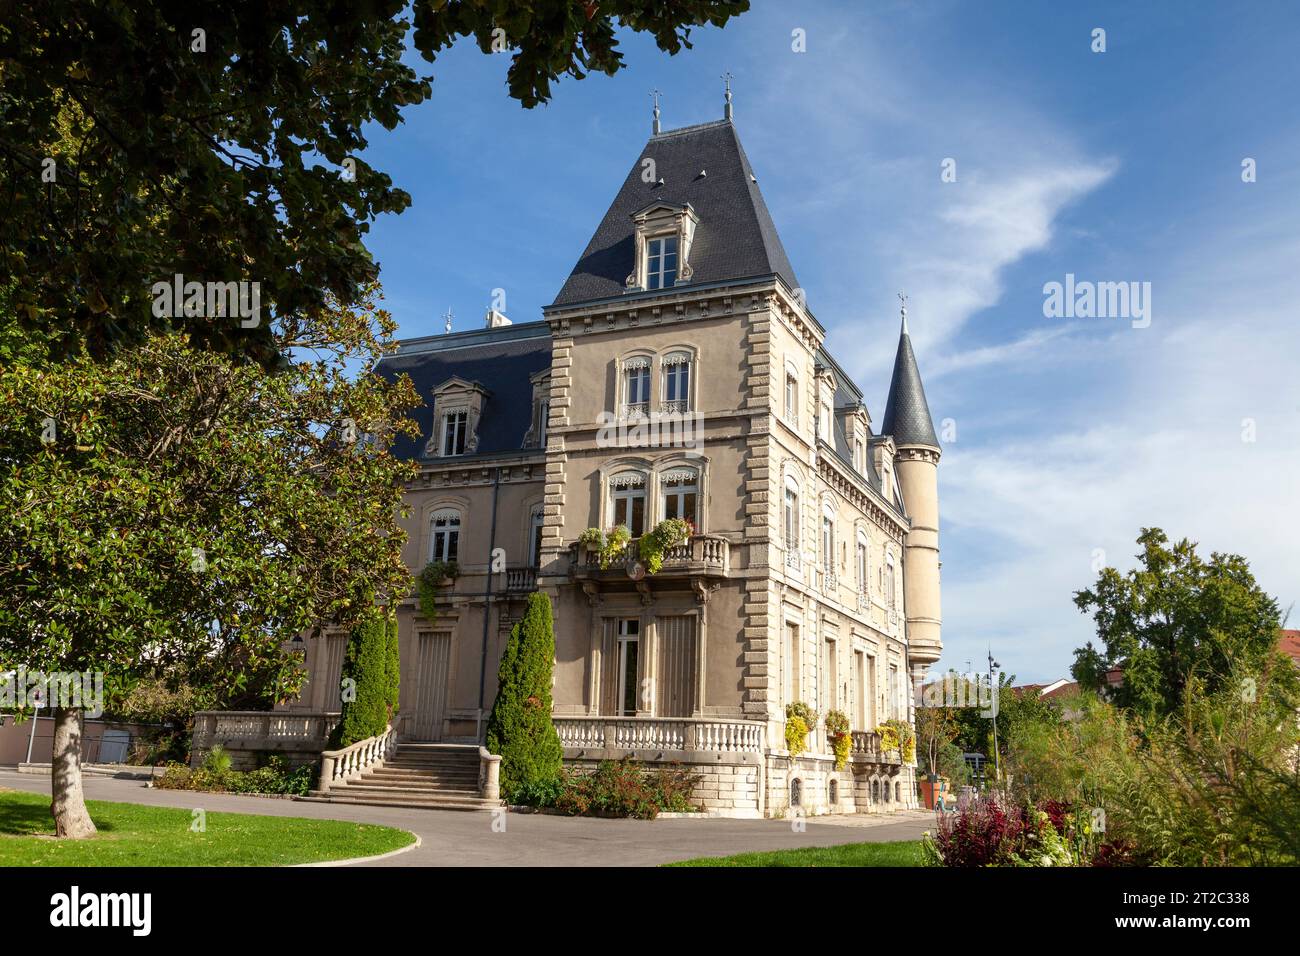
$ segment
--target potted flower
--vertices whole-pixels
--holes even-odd
[[[852,742],[849,719],[843,712],[834,709],[827,712],[824,723],[835,758],[835,770],[842,770],[847,764],[852,748]]]
[[[806,704],[802,702],[794,702],[786,706],[785,739],[786,747],[792,760],[798,757],[806,748],[806,739],[808,734],[817,721],[817,714]]]

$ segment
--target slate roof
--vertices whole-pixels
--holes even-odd
[[[893,436],[896,445],[922,444],[939,447],[907,328],[905,322],[900,337],[884,417],[880,429],[881,434]]]
[[[688,286],[777,274],[791,290],[799,286],[731,120],[724,120],[655,134],[647,142],[588,245],[556,297],[552,307],[623,295],[627,276],[633,271],[635,248],[632,215],[655,201],[692,205],[699,219],[689,258],[694,273]],[[642,181],[643,159],[654,159],[656,179],[663,179],[663,185]]]
[[[477,383],[487,391],[477,431],[479,442],[475,453],[456,457],[458,461],[471,461],[485,457],[520,451],[532,421],[532,385],[529,377],[551,366],[551,339],[548,325],[543,321],[502,327],[418,338],[401,342],[397,354],[385,357],[376,365],[375,373],[392,382],[400,374],[407,373],[425,404],[409,413],[420,427],[421,438],[399,437],[391,451],[396,458],[424,460],[437,457],[424,454],[437,415],[431,392],[454,376]]]

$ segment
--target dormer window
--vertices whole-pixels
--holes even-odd
[[[478,450],[478,426],[488,394],[478,383],[452,377],[433,390],[434,425],[424,454],[448,457],[475,454]]]
[[[690,281],[692,274],[690,254],[698,218],[690,205],[656,201],[633,214],[635,254],[625,285],[628,292],[666,290]]]
[[[678,262],[678,241],[676,236],[651,238],[647,245],[646,289],[653,290],[672,287],[676,282]]]
[[[468,428],[468,410],[459,410],[443,414],[442,421],[441,455],[445,457],[463,455],[465,451]]]

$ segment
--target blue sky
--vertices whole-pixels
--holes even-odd
[[[1290,4],[973,2],[756,4],[723,30],[696,31],[695,48],[671,59],[637,36],[625,38],[626,71],[556,84],[551,105],[524,111],[504,93],[506,60],[463,44],[419,69],[434,76],[433,95],[391,133],[375,130],[366,158],[414,196],[408,212],[375,222],[368,244],[380,262],[387,303],[406,336],[437,333],[450,306],[458,329],[478,327],[495,287],[506,290],[506,311],[516,322],[541,318],[650,133],[650,88],[662,90],[665,129],[721,118],[723,71],[734,73],[735,121],[811,308],[828,331],[828,346],[865,391],[870,412],[879,422],[896,342],[898,289],[909,292],[909,323],[936,424],[951,419],[941,472],[945,668],[981,659],[987,646],[1023,681],[1061,677],[1093,628],[1072,606],[1071,593],[1094,579],[1094,561],[1129,567],[1139,528],[1148,524],[1251,559],[1260,582],[1287,607],[1300,592],[1300,541],[1296,511],[1300,452],[1300,315],[1300,136],[1296,39],[1300,10]],[[1081,280],[1151,282],[1151,325],[1135,329],[1127,319],[1045,318],[1043,286],[1069,273]],[[1092,53],[1092,30],[1106,30],[1106,52]],[[941,162],[955,159],[957,182],[942,182]],[[792,52],[794,29],[806,31],[806,53]],[[1257,182],[1243,183],[1241,163],[1256,162]]]

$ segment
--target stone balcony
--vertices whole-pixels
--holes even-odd
[[[599,552],[576,542],[570,546],[571,577],[580,583],[590,596],[597,594],[602,587],[630,583],[648,599],[651,581],[680,586],[688,583],[704,601],[719,579],[728,577],[731,572],[731,543],[724,537],[699,533],[681,544],[664,551],[662,568],[655,575],[649,575],[640,559],[638,539],[633,539],[602,568]]]

